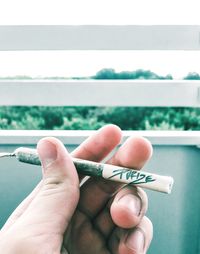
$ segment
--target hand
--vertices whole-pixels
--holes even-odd
[[[100,161],[106,157],[119,143],[121,139],[121,132],[119,128],[113,125],[109,125],[102,128],[90,137],[77,148],[70,156],[61,142],[54,138],[45,138],[38,142],[38,152],[42,162],[43,168],[43,179],[33,191],[20,205],[11,216],[0,232],[0,251],[5,254],[13,253],[18,254],[32,253],[41,254],[45,253],[94,254],[106,254],[111,253],[127,254],[146,253],[152,237],[152,224],[144,215],[147,209],[147,198],[144,191],[135,187],[122,187],[119,183],[93,178],[86,179],[82,176],[78,176],[75,168],[71,160],[71,156],[94,161]],[[140,169],[150,157],[152,153],[152,148],[149,142],[145,139],[138,137],[130,137],[107,162],[107,163]],[[79,181],[83,182],[79,190]]]

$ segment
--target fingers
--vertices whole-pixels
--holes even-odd
[[[102,209],[110,198],[122,185],[114,182],[100,179],[90,178],[81,188],[81,196],[79,204],[81,210],[88,214],[88,216],[93,217],[97,215]],[[112,158],[108,162],[108,163],[122,166],[131,168],[131,167],[139,169],[144,165],[147,160],[151,157],[152,153],[152,147],[149,141],[141,137],[131,137],[123,144]]]
[[[58,139],[51,137],[47,138],[44,138],[39,141],[37,147],[40,159],[42,163],[43,175],[43,179],[48,181],[49,179],[53,177],[55,182],[59,183],[64,181],[68,181],[70,185],[71,184],[73,183],[76,187],[79,183],[77,176],[77,172],[75,168],[71,158],[63,144]]]
[[[133,229],[126,231],[123,232],[124,236],[121,236],[121,240],[119,244],[119,254],[139,254],[146,253],[148,249],[152,239],[153,235],[153,227],[151,221],[146,217],[144,217],[138,225],[138,226]],[[113,238],[117,237],[114,234],[118,232],[114,232],[113,237]]]
[[[140,188],[133,188],[127,187],[118,192],[113,201],[110,210],[111,216],[113,220],[116,225],[122,228],[132,228],[137,225],[138,225],[140,221],[146,212],[147,211],[148,201],[146,193]]]
[[[111,202],[109,202],[107,206],[98,215],[94,220],[95,227],[106,237],[110,238],[109,237],[114,228],[118,226],[121,228],[132,228],[138,225],[142,219],[147,210],[148,202],[147,195],[142,189],[129,187],[128,186],[123,188],[119,191]]]
[[[130,168],[141,169],[147,161],[151,158],[152,154],[152,147],[150,142],[145,138],[138,136],[134,136],[129,138],[128,138],[124,144],[120,148],[117,152],[107,163]]]
[[[101,128],[87,139],[77,148],[71,153],[72,156],[77,158],[89,160],[93,161],[98,162],[105,158],[116,146],[120,143],[122,135],[120,128],[114,125],[109,124]]]
[[[127,230],[126,230],[119,228],[115,228],[108,242],[108,246],[111,253],[128,254],[145,254],[147,251],[151,242],[153,235],[153,227],[151,222],[147,217],[143,217],[143,218],[137,227]]]
[[[65,230],[73,214],[77,204],[79,196],[79,182],[77,172],[70,156],[67,152],[63,144],[58,140],[54,138],[45,138],[39,141],[37,148],[42,163],[43,171],[43,184],[39,192],[21,217],[21,221],[26,224],[30,223],[35,225],[39,225],[38,230],[41,229],[41,225],[45,224],[48,228],[49,232],[55,232],[55,229],[58,235],[64,233]]]

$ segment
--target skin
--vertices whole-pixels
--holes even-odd
[[[151,222],[145,215],[147,208],[147,197],[144,191],[135,187],[126,187],[113,182],[100,179],[90,178],[78,175],[71,159],[72,156],[98,162],[106,158],[110,153],[120,142],[122,135],[121,131],[117,126],[111,125],[107,125],[96,132],[84,142],[70,155],[60,141],[54,138],[45,138],[39,141],[37,148],[42,163],[43,179],[33,191],[19,206],[10,217],[0,232],[0,252],[6,254],[14,253],[18,254],[55,254],[59,253],[78,254],[137,254],[146,253],[151,242],[153,231]],[[107,161],[107,163],[122,166],[140,169],[152,155],[152,147],[148,140],[141,137],[130,137]]]

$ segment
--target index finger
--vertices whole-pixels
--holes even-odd
[[[115,125],[110,124],[105,126],[101,128],[92,135],[87,139],[78,147],[71,153],[72,157],[98,162],[105,158],[120,142],[122,137],[122,133],[119,127]],[[79,175],[80,179],[81,180],[84,176]]]

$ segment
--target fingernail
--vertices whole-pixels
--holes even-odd
[[[57,156],[57,150],[55,144],[47,140],[40,140],[38,144],[38,150],[39,154],[42,164],[43,167],[46,168],[52,163],[56,160]]]
[[[127,238],[125,243],[127,247],[128,248],[135,251],[135,253],[139,253],[137,254],[143,253],[144,249],[145,241],[143,232],[139,229],[136,228],[135,230],[128,234]]]
[[[128,194],[124,196],[118,200],[118,203],[129,208],[132,212],[134,215],[139,216],[141,209],[141,202],[140,198],[135,195],[131,194]]]

